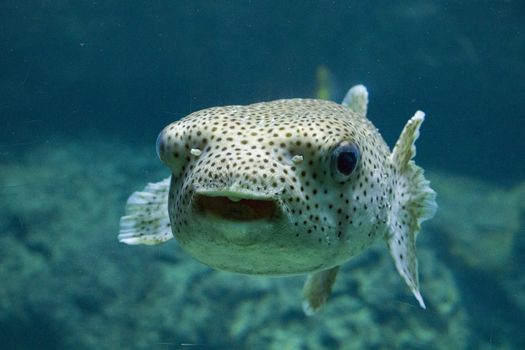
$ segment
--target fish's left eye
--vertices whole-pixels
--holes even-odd
[[[345,141],[338,145],[334,150],[332,154],[332,172],[335,179],[340,182],[345,181],[353,174],[358,165],[360,158],[360,153],[359,149],[356,144],[347,142]]]

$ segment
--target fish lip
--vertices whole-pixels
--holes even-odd
[[[196,189],[194,193],[196,195],[200,195],[210,197],[229,197],[238,199],[257,200],[275,201],[279,198],[274,194],[264,194],[256,193],[251,191],[235,190],[229,190],[207,189]]]
[[[217,218],[229,221],[246,222],[262,220],[270,221],[276,219],[280,215],[282,210],[275,196],[258,194],[251,192],[225,191],[208,190],[200,190],[195,192],[192,202],[194,211],[201,215],[211,215]]]

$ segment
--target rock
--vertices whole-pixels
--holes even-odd
[[[466,306],[463,286],[458,282],[462,272],[446,259],[458,261],[476,271],[502,271],[500,264],[509,263],[516,255],[512,243],[521,225],[511,203],[519,202],[514,192],[438,174],[430,175],[439,194],[440,212],[423,230],[419,238],[419,255],[422,293],[427,303],[427,310],[420,309],[397,273],[383,242],[379,242],[368,252],[344,265],[327,304],[316,316],[307,318],[302,312],[300,295],[304,277],[277,278],[249,276],[212,270],[191,258],[172,241],[160,246],[151,247],[122,245],[117,242],[118,222],[128,195],[146,182],[164,178],[167,174],[152,152],[115,143],[85,142],[60,144],[60,148],[43,147],[14,162],[1,164],[0,181],[0,281],[0,334],[6,348],[140,349],[161,347],[178,348],[183,344],[197,344],[207,348],[313,349],[318,348],[463,348],[474,345],[481,348],[491,343],[477,334],[471,318],[472,309]],[[488,241],[496,242],[498,235],[506,237],[501,251],[477,239],[480,231]],[[520,345],[520,340],[496,337],[499,346]],[[510,292],[521,294],[517,284],[500,283]],[[503,197],[505,209],[495,208]],[[486,252],[487,260],[475,256]],[[493,212],[502,217],[489,217]],[[436,246],[436,239],[445,243]]]
[[[434,188],[438,194],[439,210],[435,219],[427,224],[447,236],[443,241],[447,242],[451,254],[460,260],[470,268],[487,270],[496,273],[500,273],[507,269],[512,263],[514,243],[517,233],[523,229],[522,215],[524,211],[525,195],[524,185],[509,189],[501,188],[471,179],[456,177],[452,181],[450,176],[444,175],[432,174],[430,179]]]

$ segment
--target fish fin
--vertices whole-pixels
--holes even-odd
[[[130,245],[141,244],[152,245],[164,242],[173,238],[168,211],[168,197],[171,177],[169,177],[157,183],[150,183],[141,191],[134,192],[129,198],[126,204],[125,215],[120,218],[120,231],[118,237],[119,241]]]
[[[368,91],[364,85],[357,85],[349,89],[342,102],[342,104],[348,107],[357,113],[361,114],[362,116],[366,117],[367,112],[368,100]]]
[[[338,266],[332,268],[312,273],[308,275],[303,288],[303,302],[302,304],[304,313],[308,316],[314,315],[325,302],[329,295],[340,267]]]
[[[418,266],[415,247],[416,237],[420,229],[422,222],[433,217],[437,209],[437,205],[435,200],[436,194],[432,189],[429,182],[424,176],[423,169],[416,165],[412,159],[416,153],[415,142],[419,135],[419,129],[424,119],[425,114],[418,110],[405,126],[397,142],[391,155],[391,160],[397,175],[397,183],[394,189],[395,195],[389,220],[389,234],[386,239],[390,252],[395,262],[396,268],[416,298],[422,308],[426,308],[423,300],[419,291]]]

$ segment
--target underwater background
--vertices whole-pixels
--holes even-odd
[[[220,1],[3,1],[0,7],[0,349],[525,349],[525,34],[525,1]],[[439,211],[432,220],[424,223],[418,242],[421,288],[428,310],[421,310],[397,273],[383,241],[343,266],[327,304],[315,317],[304,317],[301,307],[302,276],[286,278],[256,277],[213,270],[191,258],[173,241],[153,247],[123,245],[117,242],[118,226],[128,195],[152,181],[158,181],[170,174],[155,155],[155,140],[162,127],[196,110],[217,105],[240,104],[294,97],[319,97],[340,101],[349,87],[361,82],[370,92],[369,117],[392,147],[406,121],[420,108],[428,114],[417,144],[417,163],[424,168],[438,196]]]

